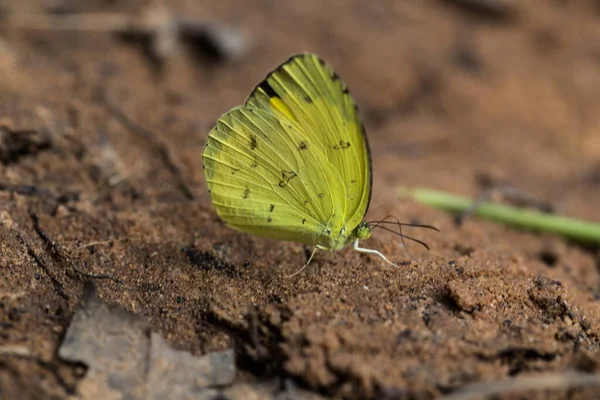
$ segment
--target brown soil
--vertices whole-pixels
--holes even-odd
[[[190,17],[235,25],[253,37],[253,48],[237,62],[215,62],[184,50],[170,57],[159,70],[132,44],[109,34],[35,31],[5,27],[0,34],[0,241],[0,344],[7,349],[22,348],[28,354],[0,353],[0,387],[4,393],[25,393],[31,398],[65,397],[76,392],[83,368],[61,362],[55,354],[80,298],[84,282],[95,280],[101,300],[143,315],[171,345],[198,354],[235,346],[240,380],[253,383],[280,377],[327,396],[347,398],[439,397],[472,383],[540,372],[595,371],[599,366],[600,284],[598,251],[551,236],[518,231],[472,218],[457,228],[452,216],[398,197],[398,186],[425,186],[468,195],[479,194],[478,175],[495,178],[552,203],[558,213],[599,222],[600,186],[600,54],[598,2],[590,1],[497,1],[507,9],[475,12],[444,1],[396,2],[250,1],[189,2],[167,1],[172,10]],[[350,251],[318,253],[310,268],[290,279],[285,278],[306,261],[306,249],[300,244],[263,240],[227,228],[215,215],[205,185],[200,157],[206,135],[220,114],[242,101],[256,83],[289,55],[306,49],[317,53],[333,65],[349,86],[363,114],[372,149],[374,184],[369,219],[389,216],[438,226],[442,233],[419,230],[410,232],[428,243],[432,251],[409,246],[418,261],[395,269],[377,259]],[[146,2],[64,1],[67,11],[141,11]],[[400,263],[409,259],[395,237],[378,231],[367,243]],[[587,398],[594,392],[565,387],[561,390],[521,392],[525,398]],[[49,2],[29,1],[3,6],[5,12],[45,12]]]

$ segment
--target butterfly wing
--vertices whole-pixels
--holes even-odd
[[[333,70],[313,54],[299,54],[281,65],[256,87],[243,106],[235,108],[220,118],[215,127],[209,134],[203,156],[203,164],[211,196],[218,213],[230,226],[261,236],[321,245],[330,248],[342,248],[347,237],[362,219],[368,207],[371,191],[370,157],[364,131],[355,105],[346,87]]]
[[[295,145],[299,140],[299,131],[267,110],[237,107],[221,117],[209,135],[203,155],[204,169],[212,200],[221,218],[234,228],[262,236],[312,244],[318,244],[322,225],[332,215],[334,194],[329,190],[337,184],[319,166],[327,161],[320,153],[301,155]]]

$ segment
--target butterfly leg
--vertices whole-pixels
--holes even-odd
[[[310,263],[317,250],[318,248],[319,250],[319,246],[315,246],[314,250],[313,251],[305,265],[300,268],[299,270],[292,274],[286,277],[289,278],[290,278],[298,274],[306,268]]]
[[[395,264],[389,260],[380,252],[376,250],[372,249],[362,248],[358,246],[359,240],[355,240],[353,244],[353,249],[356,251],[363,253],[373,254],[377,255],[383,259],[385,261],[391,265],[398,268],[399,266]]]

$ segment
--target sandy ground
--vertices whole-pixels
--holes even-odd
[[[600,252],[553,236],[518,231],[474,218],[457,227],[452,216],[398,197],[399,186],[425,186],[465,195],[479,195],[481,176],[501,181],[552,204],[557,213],[600,222],[600,9],[595,1],[471,1],[484,8],[456,6],[459,1],[247,1],[170,1],[164,2],[174,14],[239,28],[251,42],[237,59],[220,59],[182,47],[168,55],[159,68],[136,44],[106,32],[53,32],[2,25],[0,32],[0,344],[0,387],[3,394],[34,398],[76,397],[86,368],[59,360],[57,350],[80,300],[85,282],[94,281],[102,301],[141,315],[171,346],[197,354],[235,348],[239,380],[254,385],[273,380],[287,381],[328,398],[438,398],[477,382],[547,373],[597,372],[600,331]],[[417,261],[410,264],[396,237],[379,231],[367,242],[404,266],[396,270],[375,258],[353,252],[318,253],[310,267],[292,279],[285,278],[306,262],[306,249],[299,244],[260,239],[226,228],[213,211],[202,173],[201,153],[207,133],[222,113],[242,102],[260,78],[292,54],[307,49],[327,59],[349,86],[363,115],[372,151],[374,183],[369,219],[394,215],[402,220],[436,225],[441,233],[414,229],[410,233],[427,242],[431,251],[409,246]],[[3,14],[108,12],[141,13],[148,6],[143,1],[0,1]],[[561,388],[518,392],[522,398],[592,398],[594,389]]]

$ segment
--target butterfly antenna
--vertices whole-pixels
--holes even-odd
[[[416,260],[412,255],[405,243],[404,238],[405,237],[402,232],[402,224],[396,217],[392,216],[389,217],[394,218],[399,228],[400,235],[402,244],[410,259],[414,262],[416,262]],[[380,226],[380,228],[385,228],[381,226]]]
[[[439,232],[439,229],[433,226],[424,224],[402,223],[398,221],[396,217],[390,215],[380,221],[375,221],[367,222],[367,224],[372,225],[373,223],[375,228],[381,224],[391,224],[400,226],[413,227],[424,228],[433,230]],[[393,218],[397,220],[395,221],[387,221],[385,220],[389,218]]]
[[[429,246],[425,242],[410,236],[403,234],[402,229],[403,226],[410,227],[417,227],[429,229],[439,232],[439,229],[433,226],[424,224],[402,223],[394,216],[388,214],[383,220],[367,222],[370,225],[372,225],[372,229],[379,228],[392,233],[399,235],[403,246],[409,256],[411,260],[415,261],[415,259],[412,255],[405,242],[405,238],[421,245],[428,250],[430,249]],[[381,224],[390,224],[398,226],[400,232],[387,228]],[[390,218],[394,219],[396,221],[386,221]]]
[[[371,226],[372,226],[372,229],[374,229],[380,226],[381,224],[386,223],[393,223],[395,222],[385,221],[389,218],[394,217],[390,215],[387,215],[383,220],[375,221],[370,221],[366,223]]]
[[[383,226],[379,226],[378,228],[398,235],[404,238],[412,241],[417,243],[421,245],[428,250],[430,250],[429,246],[423,241],[402,233],[399,234],[399,233],[393,230]]]

